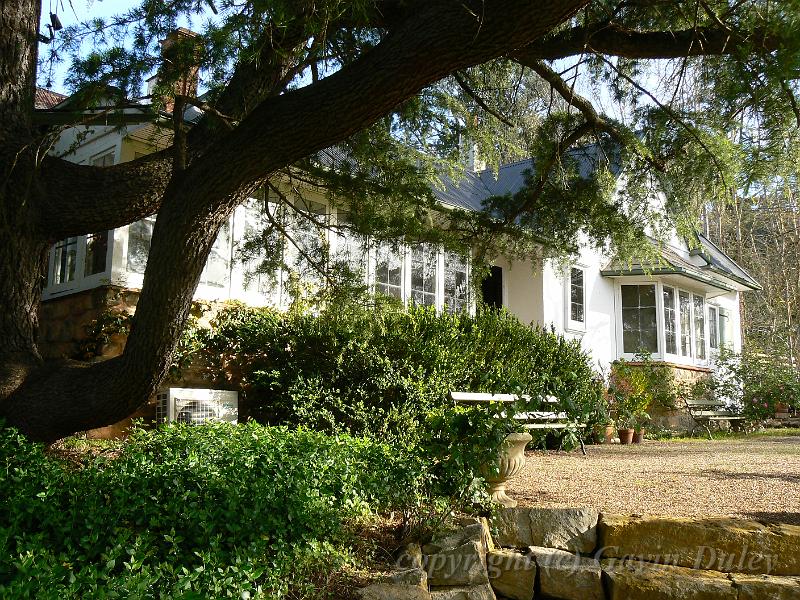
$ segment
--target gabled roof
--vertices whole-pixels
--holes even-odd
[[[753,290],[761,290],[762,286],[744,269],[708,238],[703,234],[697,231],[697,236],[700,247],[692,251],[692,254],[701,256],[708,264],[702,268],[734,280]]]
[[[651,243],[658,248],[660,261],[652,261],[633,259],[629,262],[624,262],[616,258],[612,259],[601,271],[602,276],[617,277],[651,275],[674,275],[686,278],[710,287],[725,291],[760,290],[761,286],[737,264],[706,237],[698,233],[697,237],[702,247],[690,252],[690,256],[700,256],[707,264],[699,265],[692,263],[668,245],[660,244],[657,240],[650,238]]]
[[[702,257],[706,264],[698,265],[686,259],[677,251],[652,239],[652,243],[658,247],[662,261],[655,263],[635,259],[629,264],[613,259],[602,270],[602,275],[614,277],[630,275],[674,275],[688,278],[704,285],[725,291],[762,289],[757,281],[706,237],[698,232],[696,248],[689,255]],[[524,189],[529,174],[535,166],[531,158],[500,166],[496,174],[489,168],[476,173],[465,172],[460,180],[456,181],[445,175],[441,177],[443,188],[434,190],[435,195],[440,202],[471,211],[482,211],[485,207],[485,201],[494,196],[512,195]],[[620,176],[621,162],[618,155],[606,155],[596,143],[571,150],[570,156],[576,160],[579,174],[587,178],[601,160],[607,161],[614,176]]]

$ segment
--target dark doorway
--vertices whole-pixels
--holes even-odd
[[[497,266],[492,266],[490,273],[487,277],[483,279],[481,286],[482,300],[487,307],[498,309],[502,308],[503,304],[503,293],[502,268]]]

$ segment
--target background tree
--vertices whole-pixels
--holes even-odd
[[[748,295],[742,305],[742,323],[747,349],[757,353],[765,353],[774,360],[797,368],[800,364],[800,243],[800,214],[797,203],[797,193],[790,186],[779,190],[765,191],[759,196],[741,195],[735,201],[710,211],[708,222],[709,235],[732,257],[749,271],[764,288]]]
[[[484,232],[492,251],[525,251],[531,226],[552,230],[554,246],[568,249],[578,231],[587,231],[599,244],[610,236],[618,243],[633,239],[648,221],[687,224],[700,204],[732,194],[750,157],[763,163],[794,151],[797,136],[798,8],[797,1],[691,2],[552,0],[541,2],[473,0],[176,1],[167,3],[148,1],[109,22],[94,21],[66,30],[49,45],[57,56],[80,48],[80,40],[92,41],[93,51],[75,58],[70,80],[89,107],[112,84],[128,97],[138,96],[144,74],[160,68],[160,84],[166,90],[197,61],[211,94],[201,99],[177,95],[175,113],[188,104],[200,105],[205,116],[188,131],[177,118],[170,147],[125,164],[105,168],[75,165],[46,154],[53,132],[38,124],[33,110],[41,3],[35,0],[8,0],[0,6],[0,335],[0,415],[32,437],[45,440],[120,420],[146,401],[162,381],[187,316],[193,293],[215,236],[236,205],[271,178],[309,172],[349,199],[355,223],[389,234],[432,236],[434,221],[451,229],[454,244]],[[123,356],[99,364],[42,364],[36,345],[37,315],[49,246],[57,239],[121,226],[158,212],[138,307]],[[537,159],[526,190],[512,197],[492,199],[485,214],[443,213],[422,185],[442,172],[437,160],[453,159],[461,137],[452,131],[472,135],[488,157],[507,158],[515,147]],[[494,85],[519,72],[531,89],[545,84],[560,104],[546,102],[533,120]],[[198,21],[212,7],[217,16],[203,24],[201,35],[175,47],[166,63],[161,65],[156,45],[187,15]],[[597,167],[592,178],[580,177],[568,151],[587,142],[598,143]],[[332,169],[318,169],[320,151],[344,144],[350,157]],[[612,166],[621,165],[629,171],[623,197],[614,194]],[[664,190],[668,201],[663,214],[643,202],[654,188]],[[499,122],[516,131],[489,137]],[[617,113],[601,110],[608,99],[618,104]],[[591,101],[575,91],[597,89]]]

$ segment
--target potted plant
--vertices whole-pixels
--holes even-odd
[[[650,421],[650,417],[648,413],[643,410],[638,410],[633,416],[633,425],[634,429],[633,438],[633,443],[638,444],[642,442],[645,432],[645,428]]]
[[[617,421],[618,432],[621,444],[629,444],[633,442],[635,432],[639,431],[639,442],[643,433],[643,425],[650,420],[646,411],[652,399],[648,386],[646,375],[634,366],[621,361],[615,367],[609,380],[609,395],[613,398]]]
[[[603,433],[604,437],[603,442],[605,444],[611,444],[614,437],[615,425],[614,420],[609,417],[604,425],[604,429]]]
[[[631,444],[634,436],[633,419],[632,415],[626,411],[621,411],[617,420],[618,425],[617,430],[621,444],[626,445]]]

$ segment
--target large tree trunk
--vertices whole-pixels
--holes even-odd
[[[39,365],[41,361],[36,345],[39,301],[41,294],[48,242],[36,234],[33,196],[36,192],[35,149],[31,147],[30,115],[33,107],[36,52],[35,38],[39,19],[39,4],[34,0],[4,3],[0,7],[0,380],[0,400],[18,388],[31,369]]]
[[[67,165],[56,159],[42,160],[30,122],[33,104],[39,3],[34,0],[7,0],[0,5],[0,167],[4,176],[0,186],[0,357],[0,416],[36,440],[52,441],[71,433],[116,422],[138,409],[163,381],[187,317],[193,295],[213,242],[221,226],[248,188],[264,177],[375,122],[425,86],[456,69],[492,59],[546,33],[573,14],[586,0],[544,0],[533,7],[528,1],[494,2],[483,17],[484,1],[424,4],[374,49],[335,74],[308,88],[275,96],[243,114],[240,126],[189,149],[190,165],[174,174],[168,170],[169,154],[162,153],[109,169]],[[70,362],[42,365],[36,347],[37,309],[46,271],[46,249],[56,238],[116,227],[155,212],[159,212],[137,310],[123,356],[92,365]],[[58,185],[58,173],[69,183],[68,189]],[[269,75],[256,73],[262,82],[271,80]]]

